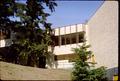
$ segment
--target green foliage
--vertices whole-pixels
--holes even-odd
[[[45,7],[48,7],[51,11],[52,13],[55,10],[54,7],[57,6],[57,5],[54,0],[27,0],[25,4],[15,2],[15,0],[1,0],[0,3],[0,10],[2,10],[0,14],[0,27],[7,29],[14,32],[15,34],[15,39],[13,39],[13,44],[10,46],[13,47],[9,50],[17,54],[16,63],[24,65],[36,66],[40,67],[38,65],[38,60],[39,62],[40,58],[44,56],[44,57],[48,56],[48,47],[51,43],[51,23],[47,23],[46,21],[48,16],[50,16],[50,14],[44,11]],[[20,18],[20,21],[13,21],[8,18],[12,16]],[[31,61],[32,65],[27,62],[30,61]],[[4,22],[1,22],[2,21]],[[45,67],[45,64],[44,65]]]
[[[21,29],[21,30],[17,32],[17,37],[19,38],[15,41],[17,41],[16,45],[17,44],[24,49],[18,51],[20,51],[20,57],[27,57],[22,59],[23,60],[25,59],[25,62],[23,63],[27,63],[25,65],[29,64],[26,61],[27,60],[31,61],[32,65],[30,64],[28,65],[32,66],[36,66],[39,64],[37,64],[41,56],[45,56],[46,57],[48,53],[48,49],[47,49],[50,44],[51,40],[50,31],[51,33],[51,24],[46,22],[46,18],[50,15],[49,14],[44,12],[44,9],[43,4],[45,3],[51,10],[52,12],[54,8],[54,6],[56,6],[55,2],[52,1],[52,2],[48,0],[48,1],[41,0],[43,1],[36,0],[27,0],[26,5],[21,4],[17,5],[17,14],[16,14],[19,18],[20,16],[21,22],[22,24],[24,24],[17,29]],[[39,23],[40,24],[45,28],[40,27]],[[24,36],[21,35],[25,34],[24,35]],[[29,56],[30,58],[30,59],[28,58]],[[27,55],[24,55],[25,54]]]
[[[14,23],[9,19],[10,16],[14,16],[14,8],[15,4],[14,0],[0,0],[0,29],[3,29],[10,30],[10,26]]]
[[[99,68],[90,70],[88,76],[86,78],[87,80],[92,81],[107,81],[107,80],[106,76],[105,78],[106,68],[102,66],[100,67]]]
[[[90,62],[88,62],[88,59],[91,58],[92,54],[92,51],[90,51],[87,49],[91,46],[90,45],[86,45],[85,41],[82,46],[79,46],[79,48],[74,48],[73,50],[78,56],[78,58],[77,58],[75,63],[74,66],[72,74],[72,80],[75,81],[85,81],[83,80],[90,81],[107,81],[107,78],[105,76],[106,70],[105,72],[105,67],[102,67],[104,66],[94,69],[93,70],[91,65],[94,65],[94,63]]]

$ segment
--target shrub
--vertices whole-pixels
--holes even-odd
[[[74,66],[72,74],[72,80],[75,81],[86,81],[84,80],[89,81],[107,81],[107,78],[105,77],[106,73],[106,69],[105,71],[106,68],[103,66],[100,67],[95,69],[93,68],[92,70],[92,67],[96,64],[92,62],[88,62],[88,59],[91,58],[92,54],[92,51],[90,51],[87,49],[91,46],[90,45],[86,45],[86,43],[82,43],[84,44],[81,46],[78,47],[80,48],[73,48],[73,51],[76,52],[74,53],[78,55],[78,58],[77,58],[75,63]]]

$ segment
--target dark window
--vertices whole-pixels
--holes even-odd
[[[70,60],[75,61],[78,57],[78,55],[76,54],[65,54],[63,55],[55,55],[54,59],[56,60],[54,61],[61,60],[67,60],[72,61]]]
[[[72,44],[76,43],[77,39],[77,34],[75,33],[73,34],[71,34],[71,44]]]
[[[59,37],[57,36],[55,36],[54,42],[55,46],[58,46],[59,44]]]
[[[85,32],[83,31],[84,32],[74,33],[68,34],[59,36],[55,36],[54,40],[55,44],[55,46],[58,46],[60,42],[61,44],[60,45],[72,44],[79,43],[83,42],[84,40],[84,36]]]
[[[62,37],[61,35],[62,45],[65,45],[65,35],[63,35]]]
[[[65,35],[66,37],[66,44],[70,44],[70,35]]]
[[[57,55],[55,55],[54,58],[55,61],[57,61]]]
[[[83,42],[84,40],[84,36],[85,32],[80,32],[79,35],[79,43]]]

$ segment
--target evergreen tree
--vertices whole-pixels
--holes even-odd
[[[2,36],[1,33],[6,34],[4,33],[10,34],[10,32],[12,29],[12,27],[16,24],[14,22],[9,19],[11,18],[9,17],[14,16],[15,8],[15,0],[0,0],[0,41]],[[7,51],[6,49],[3,53],[2,50],[3,52],[2,48],[0,48],[1,52],[0,50],[0,57],[3,59],[1,60],[7,61],[11,61],[14,59],[12,57],[14,56],[11,54],[8,55],[9,51],[8,50],[10,49],[8,46],[7,50],[8,49]],[[2,39],[6,38],[7,37],[3,37]]]
[[[97,68],[96,69],[94,68],[93,67],[95,63],[91,62],[88,61],[89,57],[90,59],[92,55],[92,51],[90,51],[87,49],[91,46],[90,45],[86,45],[85,41],[83,44],[83,45],[78,48],[75,48],[73,49],[76,55],[77,53],[78,57],[74,65],[74,66],[72,74],[72,80],[75,81],[107,81],[107,78],[105,76],[106,72],[105,71],[105,67],[101,66],[103,67]]]
[[[17,36],[16,44],[19,45],[20,48],[23,48],[21,49],[19,49],[19,61],[20,65],[22,63],[23,65],[36,66],[45,68],[46,62],[46,57],[48,54],[48,49],[47,49],[51,42],[51,35],[50,37],[51,31],[51,24],[46,22],[47,19],[46,19],[50,14],[44,12],[44,4],[49,7],[52,13],[54,10],[54,6],[58,6],[57,5],[54,1],[44,0],[27,0],[26,3],[26,5],[18,5],[17,12],[17,16],[20,17],[22,25],[18,27]]]
[[[51,11],[52,12],[55,10],[54,7],[57,6],[57,5],[54,0],[27,0],[25,4],[15,2],[15,0],[1,0],[0,3],[0,8],[2,11],[2,13],[0,13],[0,27],[5,28],[6,30],[6,28],[10,29],[10,31],[14,32],[15,36],[15,39],[13,39],[13,44],[11,45],[9,50],[13,53],[15,54],[15,62],[19,64],[32,66],[45,67],[45,59],[48,54],[48,47],[51,43],[51,23],[47,23],[46,21],[48,16],[50,16],[50,14],[46,13],[44,9],[48,7]],[[12,16],[19,18],[20,18],[20,21],[14,21],[10,20],[11,15]],[[12,25],[11,23],[9,28],[8,26],[9,22],[12,22]],[[41,61],[43,62],[40,62]]]
[[[10,16],[14,16],[14,11],[15,1],[13,0],[0,0],[0,29],[5,29],[3,28],[10,29],[10,27],[9,27],[12,23],[12,22],[9,18]]]

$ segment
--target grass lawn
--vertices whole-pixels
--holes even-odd
[[[31,67],[23,66],[15,64],[3,62],[0,62],[0,79],[3,80],[71,80],[71,71],[62,69],[46,69]]]

